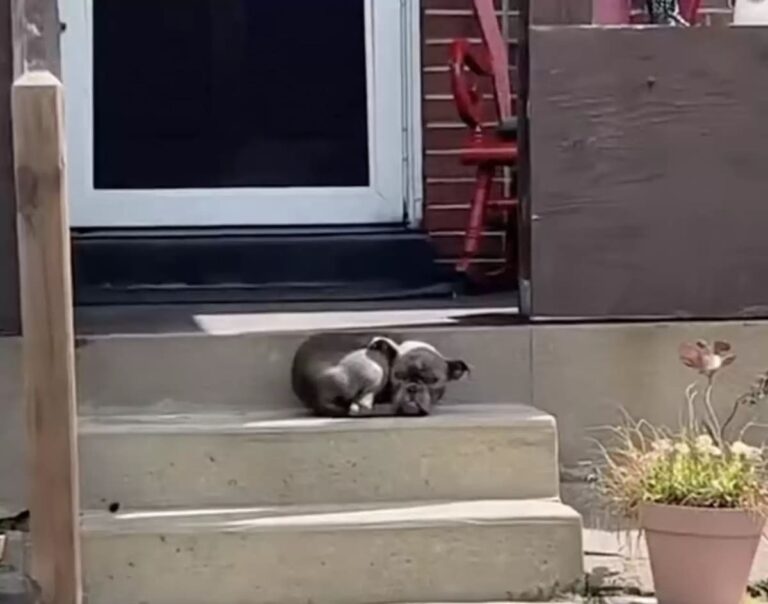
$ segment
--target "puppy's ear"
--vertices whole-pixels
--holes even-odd
[[[470,375],[471,371],[467,363],[462,360],[448,360],[448,381],[455,381],[460,379],[466,375]]]
[[[373,350],[379,352],[385,356],[389,363],[394,362],[399,352],[399,348],[396,342],[389,338],[385,337],[374,337],[369,343],[367,347],[368,350]]]

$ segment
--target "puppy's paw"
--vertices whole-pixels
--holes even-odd
[[[361,406],[356,403],[354,403],[350,405],[349,411],[349,415],[352,416],[356,416],[360,414],[361,410]]]
[[[364,409],[370,412],[373,408],[375,400],[375,396],[372,392],[361,397],[356,403],[360,409]]]

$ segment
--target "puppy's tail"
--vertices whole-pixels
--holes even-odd
[[[399,344],[391,338],[383,336],[377,336],[372,339],[367,346],[367,350],[372,350],[381,353],[389,364],[393,363],[399,353]]]

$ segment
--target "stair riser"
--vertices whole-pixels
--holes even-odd
[[[554,498],[558,496],[557,451],[554,422],[537,421],[516,426],[390,430],[357,430],[264,434],[81,434],[82,501],[85,508],[102,509],[113,501],[131,509],[170,506],[221,506],[375,502],[421,500]]]
[[[424,602],[477,601],[542,598],[581,580],[580,522],[561,522],[404,528],[324,531],[295,531],[183,535],[167,534],[87,536],[84,543],[84,560],[89,604],[135,604],[140,601],[155,604],[251,604],[361,604],[402,601]]]
[[[294,300],[299,301],[358,300],[436,295],[448,298],[453,290],[451,270],[435,264],[435,253],[426,234],[396,230],[375,233],[351,227],[324,234],[309,234],[288,230],[278,233],[259,232],[252,229],[222,229],[214,233],[190,229],[172,233],[147,230],[116,234],[75,233],[73,240],[73,258],[76,301],[81,304],[164,304],[173,303]]]
[[[206,335],[83,339],[77,351],[81,413],[136,412],[203,412],[248,411],[301,408],[290,390],[290,367],[295,350],[306,337],[306,333],[264,334],[213,336]],[[401,331],[404,336],[429,341],[449,356],[461,357],[473,367],[471,378],[449,386],[444,404],[467,403],[526,402],[530,400],[529,333],[526,327],[493,328],[438,328]],[[364,331],[381,332],[382,328],[371,328]],[[280,330],[279,321],[272,329]]]

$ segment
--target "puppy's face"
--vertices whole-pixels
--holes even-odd
[[[442,399],[448,382],[460,379],[469,372],[469,368],[465,362],[460,360],[447,360],[439,352],[429,345],[417,342],[405,342],[400,348],[397,356],[392,364],[390,375],[392,394],[392,402],[396,410],[402,415],[428,415],[434,405]]]

